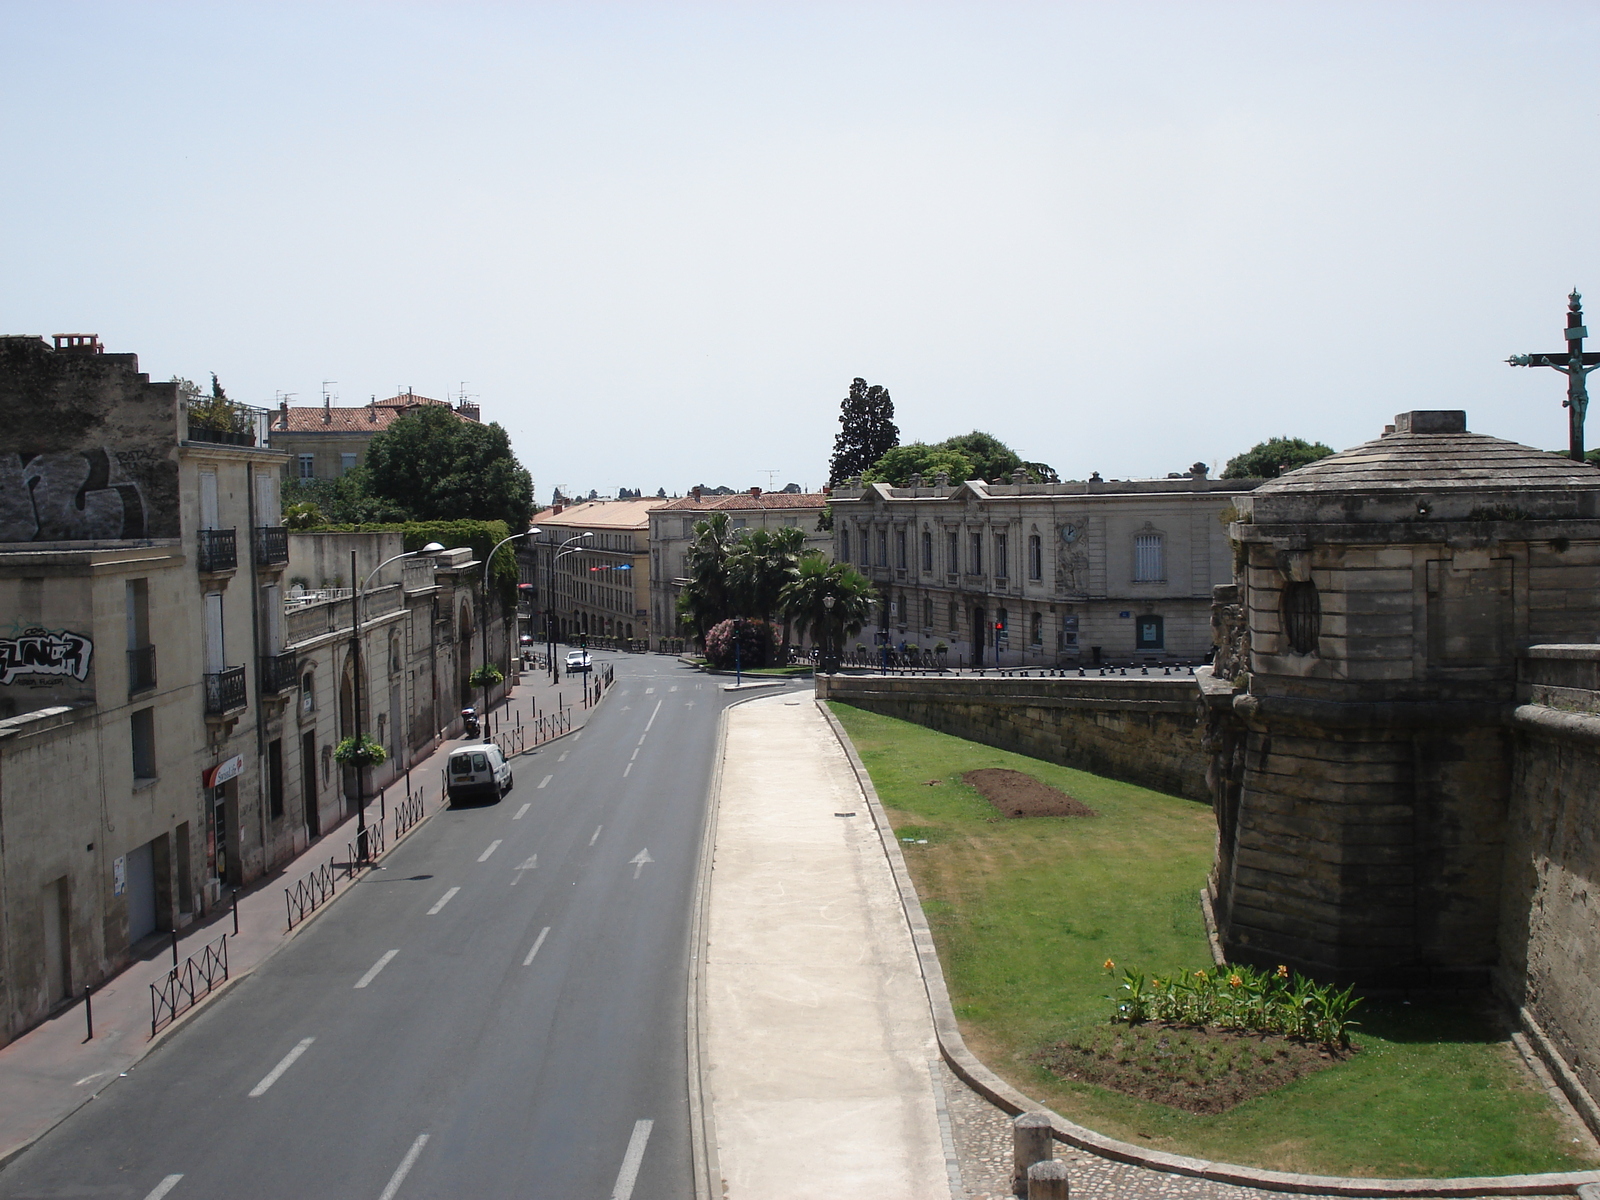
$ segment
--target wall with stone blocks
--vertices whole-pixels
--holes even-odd
[[[816,676],[817,695],[986,744],[1201,801],[1208,801],[1196,683],[1190,675],[1051,677],[1022,678],[831,676]]]

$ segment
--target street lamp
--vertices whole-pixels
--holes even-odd
[[[833,634],[832,613],[836,603],[836,597],[830,594],[824,597],[822,602],[826,613],[824,635],[823,656],[824,660],[822,665],[824,673],[838,673],[838,656],[833,646]]]
[[[361,684],[364,671],[364,663],[359,640],[361,630],[365,588],[382,568],[393,562],[421,554],[443,553],[445,547],[436,542],[430,542],[419,550],[393,556],[378,564],[352,592],[352,717],[354,745],[359,751],[362,744],[361,699]],[[366,799],[363,774],[366,765],[358,759],[356,769],[358,812],[357,848],[359,861],[370,861],[368,832],[364,817]],[[351,550],[352,584],[357,574],[357,551]]]
[[[592,531],[587,531],[557,543],[553,541],[544,544],[553,551],[547,561],[547,589],[545,609],[547,640],[547,667],[553,674],[556,669],[554,656],[556,637],[554,611],[554,565],[558,558],[577,551],[567,549],[572,543],[593,537]]]
[[[489,665],[489,651],[487,638],[489,605],[489,572],[495,555],[501,547],[518,538],[536,535],[542,532],[538,526],[532,526],[527,530],[503,539],[496,544],[485,559],[483,573],[483,593],[482,610],[479,615],[482,638],[482,664],[480,670],[485,670]],[[489,704],[488,700],[489,682],[485,675],[483,685],[483,711],[481,715],[481,727],[485,741],[489,741],[488,720]]]

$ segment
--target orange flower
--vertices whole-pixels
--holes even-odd
[[[1115,964],[1112,959],[1108,958],[1103,965],[1104,969],[1108,971],[1114,969]]]
[[[1198,970],[1193,973],[1195,979],[1204,979],[1206,976],[1206,972],[1202,970]]]
[[[1278,978],[1287,979],[1289,976],[1289,971],[1286,965],[1280,964],[1275,971]]]
[[[1232,974],[1229,978],[1229,986],[1236,988],[1242,986],[1243,982],[1242,978],[1237,974]]]

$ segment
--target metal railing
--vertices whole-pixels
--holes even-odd
[[[288,529],[283,527],[259,527],[254,530],[255,560],[258,565],[272,565],[288,563]]]
[[[152,1039],[162,1026],[170,1024],[228,978],[227,934],[223,933],[216,941],[206,944],[198,954],[189,956],[183,963],[170,969],[162,982],[150,984],[151,1000],[151,1035]]]
[[[156,686],[156,652],[154,644],[127,651],[129,694]]]
[[[297,655],[291,651],[274,655],[261,656],[259,667],[260,686],[263,693],[277,693],[293,687],[297,684]]]
[[[365,847],[362,846],[362,837],[359,830],[355,841],[347,842],[347,857],[345,865],[347,877],[353,876],[360,867],[367,865],[382,855],[385,849],[384,825],[381,821],[365,825]]]
[[[399,803],[394,810],[394,837],[397,841],[420,821],[425,813],[424,791],[420,789]]]
[[[204,675],[206,698],[206,713],[212,716],[247,707],[246,675],[244,666],[226,668],[221,672]]]
[[[285,888],[288,923],[287,927],[291,929],[319,906],[334,895],[336,888],[334,861],[330,856],[329,861],[298,881],[293,886]]]
[[[237,569],[236,529],[203,529],[198,531],[198,570],[206,574]]]

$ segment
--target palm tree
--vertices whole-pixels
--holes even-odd
[[[695,538],[686,553],[685,566],[688,579],[677,601],[678,611],[693,627],[703,646],[705,636],[712,626],[732,615],[732,599],[728,586],[727,563],[731,547],[727,512],[714,512],[694,525]]]
[[[804,533],[798,527],[784,527],[771,531],[760,529],[744,532],[729,552],[727,563],[728,584],[734,608],[740,615],[770,622],[778,608],[778,596],[784,586],[796,577],[799,557],[804,541]]]
[[[786,621],[792,621],[803,637],[809,632],[822,650],[836,654],[845,636],[857,632],[870,617],[876,592],[871,581],[849,564],[829,561],[818,551],[813,550],[800,557],[796,577],[783,587],[779,595],[779,608]]]

